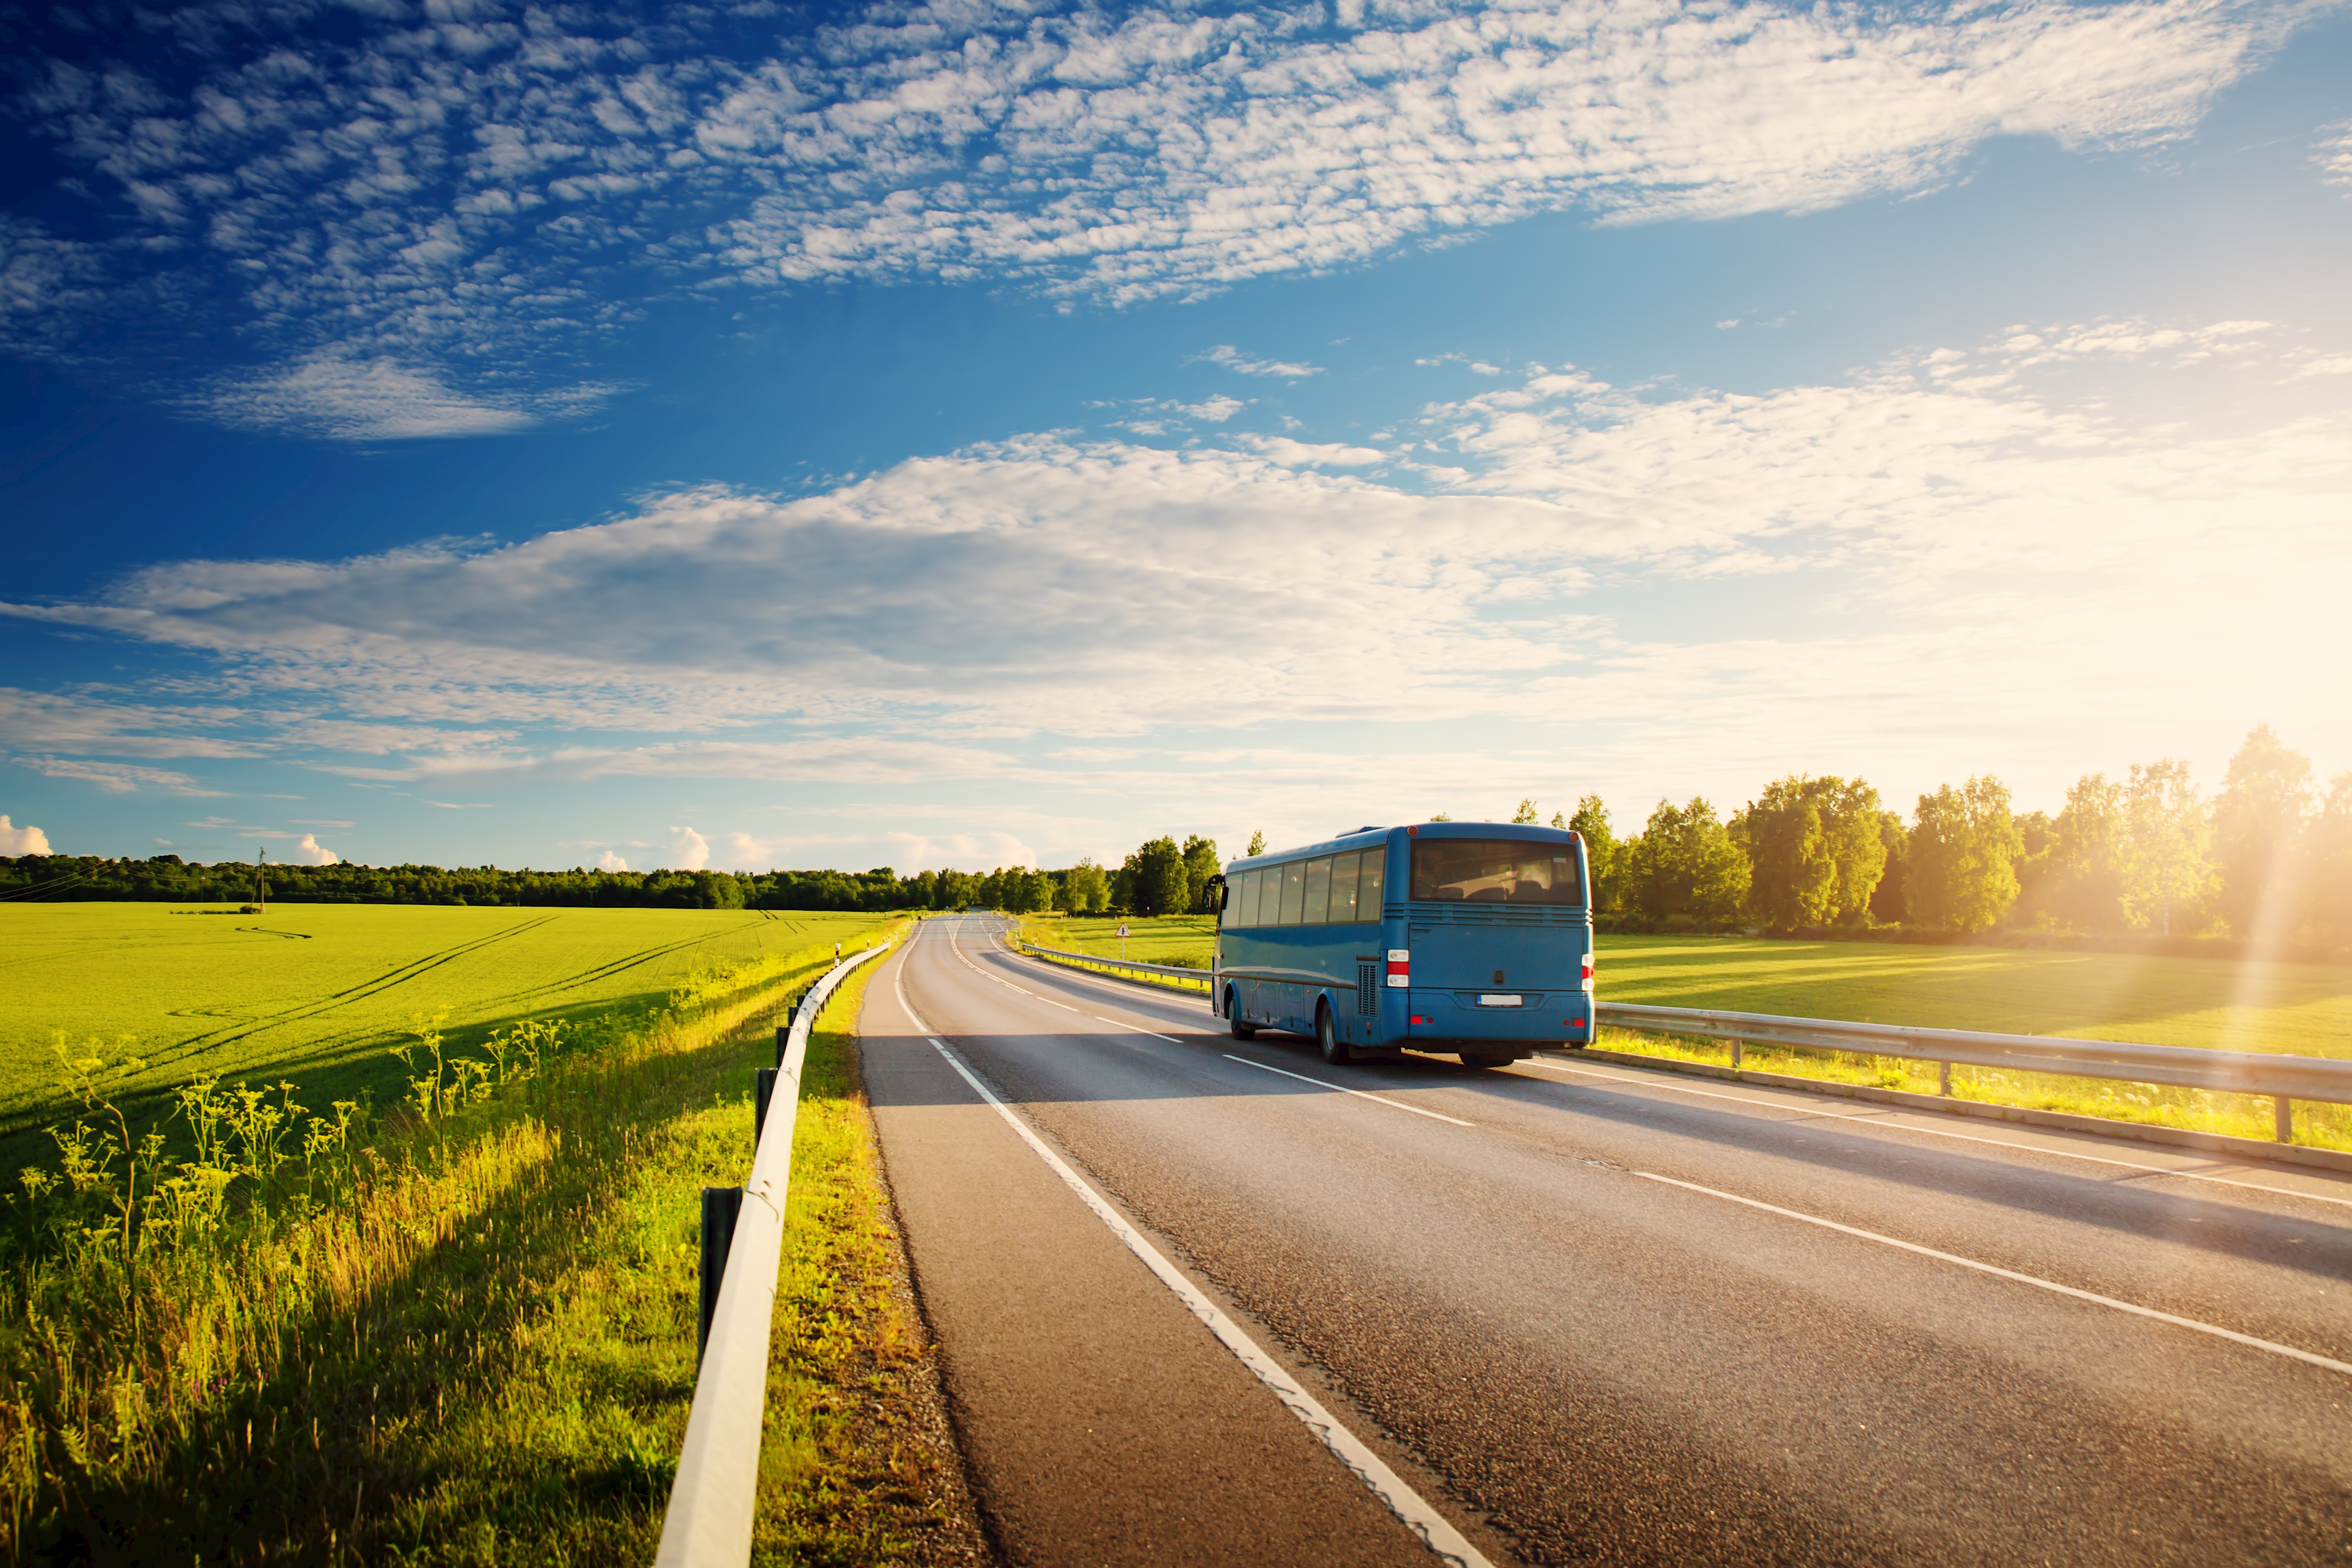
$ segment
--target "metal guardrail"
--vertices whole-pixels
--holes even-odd
[[[1595,1022],[1629,1030],[1730,1040],[1736,1070],[1742,1043],[1783,1044],[1937,1062],[1941,1092],[1950,1094],[1950,1068],[1955,1064],[2271,1096],[2277,1141],[2291,1144],[2294,1100],[2352,1104],[2352,1061],[2090,1040],[1889,1025],[1706,1009],[1598,1002]],[[1046,949],[1024,940],[1021,945],[1043,956],[1212,983],[1219,972],[1138,963]]]
[[[751,1556],[772,1306],[780,1264],[794,1124],[809,1032],[835,985],[856,967],[888,951],[887,942],[846,957],[817,981],[803,998],[789,1030],[768,1113],[758,1136],[751,1175],[743,1187],[656,1555],[657,1568],[742,1568]]]
[[[1095,955],[1045,948],[1026,939],[1015,936],[1020,946],[1039,955],[1069,962],[1123,971],[1168,977],[1211,985],[1216,977],[1216,971],[1108,958]]]
[[[2291,1103],[2295,1100],[2352,1104],[2352,1061],[2101,1040],[1899,1026],[1604,1002],[1597,1005],[1596,1021],[1624,1029],[1727,1040],[1733,1043],[1733,1068],[1738,1067],[1741,1043],[1775,1043],[1938,1062],[1941,1092],[1949,1094],[1952,1064],[2212,1090],[2271,1097],[2274,1102],[2274,1132],[2279,1143],[2292,1143]]]

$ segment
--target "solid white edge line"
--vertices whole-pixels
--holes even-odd
[[[1493,1568],[1493,1563],[1266,1354],[1045,1143],[965,1064],[957,1052],[932,1033],[904,994],[902,961],[893,981],[902,1009],[943,1059],[1225,1347],[1325,1444],[1334,1456],[1436,1556],[1461,1568]]]
[[[1739,1195],[1646,1171],[1634,1170],[1631,1174],[1654,1182],[1715,1197],[2061,1295],[2209,1335],[2345,1375],[2352,1375],[2352,1364],[2291,1346],[1957,1255]]]
[[[1393,1108],[1465,1127],[1474,1127],[1475,1124],[1327,1081],[1314,1078],[1229,1053],[1223,1053],[1225,1060],[1337,1091]]]
[[[2081,1152],[1897,1122],[1877,1113],[1846,1113],[1814,1105],[1792,1105],[1757,1097],[1702,1089],[1672,1082],[1626,1078],[1570,1063],[1530,1061],[1526,1064],[1559,1071],[1580,1073],[1604,1082],[1654,1089],[1759,1106],[1864,1127],[1874,1127],[2041,1154],[2284,1197],[2304,1198],[2345,1207],[2352,1207],[2352,1199]],[[1899,1114],[1903,1107],[1889,1107],[1889,1114]]]

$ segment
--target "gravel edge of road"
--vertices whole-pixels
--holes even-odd
[[[921,1308],[867,1093],[857,1019],[869,971],[860,971],[828,1008],[811,1041],[809,1079],[838,1074],[837,1093],[856,1145],[845,1170],[849,1212],[832,1217],[828,1228],[869,1227],[864,1253],[868,1260],[826,1303],[828,1312],[853,1320],[846,1352],[824,1365],[801,1365],[831,1416],[814,1469],[779,1519],[765,1500],[754,1563],[892,1563],[928,1568],[968,1568],[1003,1561],[982,1520],[940,1371],[937,1340]],[[780,1298],[778,1356],[793,1355],[783,1303]],[[779,1409],[772,1368],[770,1444],[778,1440],[772,1418]],[[787,1526],[780,1541],[767,1532],[775,1523]]]

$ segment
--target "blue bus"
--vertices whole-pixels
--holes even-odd
[[[1517,823],[1432,822],[1395,828],[1369,827],[1302,848],[1234,860],[1223,874],[1213,1007],[1241,1040],[1265,1028],[1312,1036],[1329,1062],[1396,1057],[1405,1050],[1456,1053],[1466,1066],[1496,1066],[1529,1056],[1538,1045],[1583,1046],[1594,1039],[1592,937],[1588,865],[1580,834]]]

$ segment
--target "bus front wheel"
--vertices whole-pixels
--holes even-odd
[[[1225,999],[1232,1037],[1237,1040],[1254,1040],[1257,1032],[1256,1027],[1245,1021],[1240,1012],[1237,995],[1234,989],[1229,988]]]
[[[1319,1051],[1324,1061],[1334,1065],[1348,1063],[1351,1059],[1351,1053],[1348,1045],[1338,1038],[1332,1011],[1327,1003],[1318,1002],[1316,1031]]]

